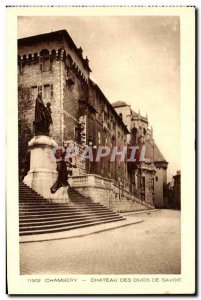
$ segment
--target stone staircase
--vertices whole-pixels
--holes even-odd
[[[23,183],[21,181],[19,184],[19,228],[20,236],[50,233],[59,232],[91,226],[95,225],[124,220],[125,218],[100,204],[92,202],[89,198],[83,196],[79,193],[72,189],[69,189],[69,197],[70,199],[69,203],[50,203],[50,201],[44,198]]]

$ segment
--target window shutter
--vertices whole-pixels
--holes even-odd
[[[42,97],[42,85],[39,85],[38,88],[38,94],[41,94]]]
[[[51,84],[50,87],[50,95],[52,99],[53,97],[53,84]]]

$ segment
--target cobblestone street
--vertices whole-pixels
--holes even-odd
[[[21,274],[180,274],[180,211],[166,210],[160,210],[155,212],[129,215],[125,217],[133,220],[141,218],[144,222],[85,236],[68,239],[29,243],[24,243],[20,244]]]

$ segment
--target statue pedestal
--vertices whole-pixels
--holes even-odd
[[[51,194],[50,189],[55,182],[57,178],[58,174],[56,170],[56,161],[54,157],[53,148],[59,145],[50,137],[42,135],[37,135],[39,136],[34,136],[28,144],[31,152],[30,159],[30,170],[23,180],[24,183],[46,199],[51,199],[51,202],[66,202],[68,199],[67,188],[60,188],[55,194]]]

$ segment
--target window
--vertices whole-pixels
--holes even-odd
[[[38,89],[37,86],[32,86],[31,88],[31,92],[32,100],[34,101],[37,97],[38,93]]]
[[[145,177],[142,177],[142,187],[141,194],[142,200],[145,200]]]
[[[98,133],[98,143],[100,146],[101,142],[101,135],[99,131]]]
[[[44,92],[43,98],[47,100],[50,100],[48,99],[53,98],[53,84],[48,84],[43,86],[45,87],[43,88]]]
[[[105,112],[103,110],[102,115],[102,120],[104,123],[105,119]]]
[[[40,54],[40,68],[41,72],[46,72],[51,70],[51,64],[49,52],[47,49],[45,49],[41,51]]]
[[[38,94],[40,94],[44,100],[49,101],[50,101],[51,97],[52,99],[54,94],[53,91],[53,84],[44,84],[46,85],[41,86],[43,85],[36,86],[32,86],[31,89],[32,98],[35,100]]]
[[[156,176],[155,179],[156,182],[158,182],[158,176]]]
[[[78,143],[79,139],[79,128],[78,127],[74,127],[74,137],[75,141],[77,141]]]
[[[137,145],[137,129],[135,128],[134,127],[131,131],[131,145]]]
[[[44,93],[43,98],[48,100],[50,97],[50,85],[44,85]]]

